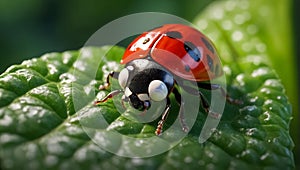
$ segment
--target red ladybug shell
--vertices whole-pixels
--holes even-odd
[[[177,24],[168,24],[143,33],[137,37],[127,48],[121,60],[121,64],[125,64],[135,59],[151,57],[156,62],[174,74],[185,79],[195,81],[206,81],[217,77],[223,74],[220,61],[216,49],[212,43],[204,34],[193,28],[185,25]]]

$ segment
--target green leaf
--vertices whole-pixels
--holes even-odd
[[[205,11],[196,22],[203,23],[205,18],[208,25],[205,32],[212,37],[224,61],[224,69],[227,77],[228,91],[233,98],[240,98],[244,100],[244,105],[236,105],[226,104],[225,110],[219,126],[205,143],[200,144],[198,140],[199,132],[204,123],[206,115],[200,110],[195,123],[190,132],[180,143],[165,153],[147,158],[129,158],[117,156],[103,149],[91,140],[90,136],[82,127],[85,123],[92,128],[102,128],[105,135],[114,130],[125,135],[142,139],[153,136],[157,121],[150,123],[138,123],[121,116],[111,100],[100,106],[96,107],[92,105],[95,98],[90,97],[97,93],[100,97],[108,93],[105,91],[98,91],[97,87],[103,83],[104,75],[113,64],[120,60],[125,49],[118,47],[103,47],[97,48],[87,47],[77,51],[69,51],[62,53],[56,53],[46,54],[39,58],[26,61],[19,65],[12,66],[0,76],[0,164],[3,169],[158,169],[281,169],[294,169],[294,163],[292,149],[294,145],[289,134],[289,125],[291,118],[291,108],[280,81],[265,59],[269,54],[255,50],[244,52],[243,47],[234,46],[224,29],[211,23],[217,23],[214,17],[210,17],[211,12],[217,11],[223,6],[227,5],[223,2],[219,2]],[[118,149],[120,142],[113,136],[109,136],[112,140],[103,142]],[[178,106],[171,109],[171,118],[178,113]],[[98,66],[97,61],[104,55],[109,61],[103,61]],[[127,150],[136,152],[134,145],[128,145]],[[96,74],[87,74],[83,70],[96,70]],[[105,122],[97,122],[99,116],[105,117]],[[78,60],[81,55],[86,56],[85,60]],[[255,46],[258,42],[254,41],[250,46]],[[241,33],[245,32],[241,26]],[[229,1],[234,4],[238,1]],[[173,122],[167,122],[167,126]]]
[[[195,24],[212,38],[218,47],[220,54],[224,62],[229,63],[235,62],[236,58],[245,57],[253,55],[253,59],[257,54],[261,58],[257,60],[265,60],[269,66],[276,70],[280,79],[286,90],[287,95],[293,108],[294,116],[291,125],[291,135],[295,142],[295,143],[299,143],[299,129],[298,98],[299,91],[297,85],[297,65],[293,41],[294,36],[292,31],[292,0],[277,0],[276,1],[268,0],[261,1],[257,0],[250,1],[246,0],[239,1],[228,0],[227,1],[219,2],[210,5],[203,14],[198,16],[195,20]],[[296,145],[295,151],[299,150]]]

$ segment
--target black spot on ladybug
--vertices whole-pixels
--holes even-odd
[[[214,72],[213,71],[214,69],[213,61],[211,57],[209,56],[211,55],[207,55],[207,60],[210,71]]]
[[[182,34],[180,32],[176,31],[170,31],[166,33],[167,36],[171,38],[178,39],[182,38]]]
[[[149,42],[150,40],[150,38],[146,38],[143,42],[143,44],[145,44]]]
[[[212,45],[206,38],[202,37],[201,38],[202,41],[208,49],[210,51],[213,53],[215,53],[214,47]]]
[[[194,61],[199,62],[201,58],[201,54],[197,47],[191,42],[185,41],[184,43],[184,47],[185,51],[189,54],[190,57],[194,59]]]
[[[185,71],[188,72],[190,71],[190,67],[187,65],[185,65]]]

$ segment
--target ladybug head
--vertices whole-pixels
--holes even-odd
[[[124,95],[122,99],[124,101],[128,101],[132,107],[138,110],[143,111],[149,109],[151,105],[151,100],[156,102],[163,101],[167,97],[174,85],[174,80],[172,75],[155,62],[145,59],[137,59],[139,60],[134,60],[126,65],[126,67],[119,73],[118,80],[120,85],[124,91]]]

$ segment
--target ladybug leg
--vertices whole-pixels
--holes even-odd
[[[226,99],[226,101],[232,104],[239,104],[237,105],[243,104],[243,101],[236,99],[231,98],[225,91],[223,87],[222,86],[218,84],[214,84],[204,83],[199,82],[198,85],[200,87],[204,89],[211,90],[220,90],[222,94]]]
[[[201,104],[204,109],[205,112],[210,116],[214,118],[219,119],[221,115],[221,114],[214,112],[209,109],[210,107],[210,106],[203,94],[197,89],[187,86],[183,85],[180,86],[187,92],[193,95],[198,95],[200,96],[200,100]]]
[[[110,85],[110,78],[113,77],[111,78],[115,78],[117,79],[119,75],[119,72],[113,72],[113,71],[109,73],[106,79],[106,82],[102,85],[99,86],[99,90],[103,90],[108,88]],[[122,92],[124,91],[122,90],[116,90],[109,93],[109,94],[102,99],[100,100],[95,101],[94,104],[95,106],[105,102],[109,99],[110,99]]]
[[[110,92],[107,96],[100,100],[94,102],[94,105],[98,105],[107,101],[107,100],[112,98],[117,95],[124,92],[122,91],[124,90],[117,90]]]
[[[99,86],[99,90],[101,90],[108,89],[110,85],[110,79],[111,77],[117,79],[119,75],[119,72],[115,72],[114,71],[110,72],[106,78],[106,82],[102,85]]]
[[[161,119],[158,123],[155,133],[158,137],[162,132],[163,126],[166,120],[170,110],[171,105],[170,104],[170,100],[168,96],[167,101],[166,107],[163,114],[162,115]]]
[[[179,115],[180,121],[182,128],[182,129],[184,132],[188,132],[189,131],[189,127],[186,125],[184,115],[183,108],[184,102],[181,101],[181,95],[176,87],[175,87],[172,92],[173,92],[174,95],[176,100],[180,107]]]
[[[212,117],[218,119],[222,116],[221,115],[220,113],[213,112],[209,109],[210,107],[210,106],[203,94],[200,92],[199,92],[201,103],[202,106],[207,114]]]

